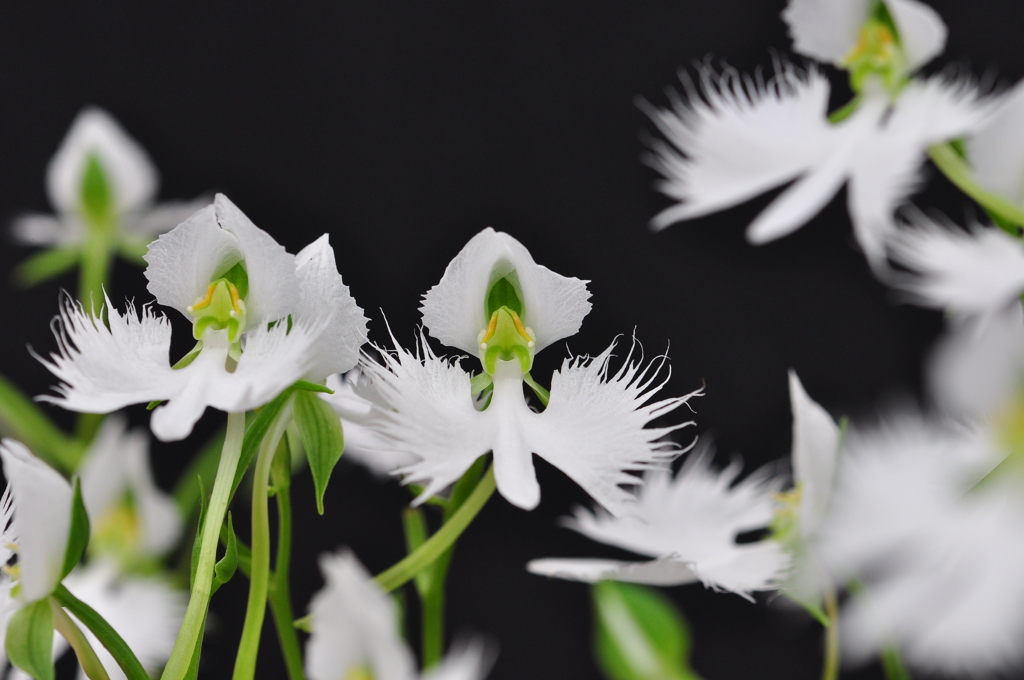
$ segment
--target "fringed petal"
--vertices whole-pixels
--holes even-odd
[[[657,586],[672,586],[698,582],[699,578],[692,562],[686,562],[671,556],[653,560],[638,562],[585,558],[549,558],[533,560],[527,564],[527,570],[534,574],[556,578],[591,583],[607,580],[611,580]]]

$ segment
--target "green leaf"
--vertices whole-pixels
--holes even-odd
[[[202,476],[197,476],[199,487],[199,503],[200,509],[198,522],[192,550],[189,585],[190,583],[190,590],[193,585],[200,556],[204,522],[206,517],[206,496],[205,487]]]
[[[292,388],[288,388],[272,401],[261,408],[258,413],[247,426],[243,441],[241,454],[229,498],[233,497],[249,466],[258,451],[261,444],[276,419],[296,392]]]
[[[227,538],[225,554],[216,564],[214,570],[213,593],[222,585],[230,581],[234,574],[238,566],[238,543],[236,535],[233,528],[232,513],[228,510],[227,517]]]
[[[298,428],[307,457],[314,484],[318,513],[324,515],[323,498],[332,471],[343,453],[344,445],[344,438],[340,419],[332,407],[313,393],[301,391],[295,393],[294,420]]]
[[[595,650],[598,662],[605,676],[611,680],[694,680],[699,677],[689,668],[690,640],[687,626],[681,614],[669,599],[655,590],[636,585],[607,581],[596,584],[592,590],[595,613]]]
[[[331,389],[322,384],[300,379],[294,383],[293,388],[296,389],[314,392],[330,394],[334,394],[334,390]]]
[[[78,245],[45,249],[31,256],[16,267],[13,273],[13,279],[19,287],[28,288],[60,275],[72,269],[79,261],[80,253]]]
[[[19,609],[10,619],[7,630],[5,644],[7,656],[11,663],[27,673],[37,680],[54,680],[55,672],[52,654],[54,623],[53,613],[48,597]]]
[[[58,429],[40,409],[13,384],[0,374],[0,431],[21,441],[38,456],[62,470],[68,471],[75,470],[84,452],[82,447]]]
[[[78,564],[88,545],[90,536],[90,523],[83,500],[81,489],[81,479],[76,476],[73,481],[74,487],[74,493],[71,512],[72,512],[69,534],[61,574],[61,580]]]
[[[408,508],[403,511],[403,524],[405,533],[407,553],[412,554],[428,539],[428,531],[425,518],[422,511],[418,508]],[[433,578],[433,564],[415,575],[414,582],[420,597],[424,598],[428,595],[431,589]]]

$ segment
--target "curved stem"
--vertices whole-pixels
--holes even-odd
[[[109,234],[101,232],[97,229],[90,228],[89,233],[83,244],[81,255],[78,298],[87,311],[92,310],[100,317],[99,310],[104,305],[103,289],[107,282],[112,258],[111,245],[112,238]]]
[[[292,514],[290,498],[291,469],[289,447],[283,446],[275,458],[271,473],[276,492],[278,515],[278,539],[274,573],[270,580],[269,597],[272,614],[274,618],[282,653],[290,680],[305,680],[301,648],[294,622],[294,616],[290,599],[290,565],[292,534]]]
[[[896,647],[890,644],[882,649],[881,658],[885,675],[888,680],[911,680],[911,676],[904,666],[900,655]]]
[[[261,443],[254,472],[252,500],[252,530],[250,586],[245,620],[236,658],[233,676],[234,680],[250,680],[254,678],[260,638],[266,611],[270,570],[269,486],[270,472],[275,454],[292,414],[292,400],[280,412]]]
[[[53,611],[55,628],[68,643],[74,651],[81,667],[86,676],[91,680],[110,680],[109,676],[88,640],[76,624],[58,603],[51,599],[50,603]]]
[[[823,596],[825,613],[829,621],[826,631],[825,658],[822,671],[822,680],[837,680],[839,673],[839,667],[840,647],[838,617],[838,599],[832,587],[827,586],[824,591]]]
[[[987,210],[1006,221],[1015,225],[1024,226],[1024,208],[1003,197],[980,186],[975,180],[965,160],[948,144],[932,146],[929,150],[930,157],[934,163],[953,184]],[[1013,236],[1020,236],[1016,229],[1007,229]]]
[[[390,592],[406,583],[418,573],[432,564],[450,548],[486,503],[495,490],[494,470],[492,465],[467,499],[443,526],[417,549],[402,560],[374,578],[377,584],[386,591]]]
[[[245,429],[245,412],[228,414],[227,432],[211,496],[209,508],[203,525],[199,558],[191,594],[184,620],[170,657],[163,671],[162,680],[183,680],[188,671],[204,625],[212,591],[212,582],[221,524],[223,523],[236,470],[240,457]]]
[[[113,657],[129,680],[149,680],[149,675],[130,648],[116,631],[92,607],[76,598],[62,583],[53,594],[53,598],[62,606],[66,608],[93,633]]]

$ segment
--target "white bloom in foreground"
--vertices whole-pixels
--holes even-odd
[[[400,636],[395,606],[388,594],[380,589],[351,552],[344,551],[339,554],[320,556],[320,567],[327,584],[314,596],[310,606],[312,633],[306,645],[306,673],[311,680],[370,677],[376,680],[414,680],[420,677],[415,668],[414,657]],[[480,680],[485,676],[489,663],[483,646],[477,642],[449,655],[435,671],[424,676],[430,680]]]
[[[734,206],[787,182],[794,181],[747,227],[748,240],[760,244],[788,235],[814,217],[846,184],[848,207],[857,241],[873,266],[884,264],[885,237],[893,228],[893,213],[916,187],[928,146],[964,135],[982,121],[989,108],[979,102],[975,86],[938,77],[909,83],[893,103],[881,93],[866,93],[856,111],[838,123],[828,121],[829,82],[817,69],[802,73],[785,64],[775,78],[765,84],[728,73],[720,77],[704,72],[700,92],[690,85],[687,100],[677,99],[669,110],[647,106],[649,114],[667,141],[657,142],[647,162],[664,176],[658,189],[678,202],[651,220],[655,229]]]
[[[667,381],[658,376],[664,360],[644,366],[631,349],[618,371],[609,370],[614,343],[597,357],[568,358],[552,377],[550,399],[542,413],[531,410],[524,396],[524,382],[543,395],[530,374],[535,352],[576,331],[590,308],[585,282],[561,276],[535,263],[526,248],[513,238],[488,228],[473,238],[449,265],[441,281],[424,296],[423,319],[431,334],[446,343],[478,356],[485,372],[474,378],[458,365],[458,360],[437,357],[422,337],[415,355],[398,347],[394,352],[382,351],[383,366],[367,356],[361,365],[387,407],[381,410],[381,432],[387,455],[414,454],[418,460],[397,470],[407,483],[424,484],[421,502],[456,480],[481,456],[492,450],[497,488],[506,499],[525,510],[536,507],[541,497],[531,457],[534,452],[567,474],[612,513],[620,514],[633,495],[619,485],[636,485],[640,480],[627,472],[662,466],[677,455],[679,447],[663,437],[689,423],[646,429],[647,423],[682,406],[694,394],[649,403]],[[475,396],[488,388],[492,391],[481,402]]]
[[[8,484],[0,501],[0,531],[0,566],[7,566],[13,556],[17,556],[17,564],[12,568],[4,568],[4,576],[15,590],[14,600],[21,604],[27,604],[49,596],[60,583],[70,534],[74,493],[70,485],[61,475],[35,456],[21,443],[11,439],[3,439],[0,443],[0,458]]]
[[[209,198],[155,203],[159,180],[157,171],[144,149],[126,133],[110,114],[98,107],[88,107],[79,113],[47,168],[46,181],[48,197],[57,215],[30,214],[19,217],[13,223],[14,235],[22,243],[40,246],[65,246],[81,243],[90,227],[114,228],[118,239],[141,249],[157,235],[172,228],[207,203]],[[110,221],[102,225],[90,224],[97,221]]]
[[[859,58],[872,57],[895,63],[904,75],[920,67],[942,52],[945,44],[947,29],[939,16],[932,8],[915,0],[790,0],[781,17],[788,23],[795,51],[840,68],[850,68]],[[880,9],[889,15],[886,21],[879,20]],[[887,21],[897,32],[894,36]]]
[[[1020,123],[1024,116],[1024,81],[1012,88],[1003,98],[992,116],[970,136],[965,139],[965,153],[974,178],[983,187],[1002,196],[1020,206],[1024,206],[1024,131]]]
[[[42,362],[63,382],[56,389],[59,395],[38,397],[69,409],[85,412],[109,412],[137,402],[167,401],[155,410],[151,422],[154,435],[165,441],[185,438],[207,406],[233,413],[262,406],[300,378],[320,382],[329,374],[346,370],[356,364],[358,347],[365,339],[365,318],[340,280],[327,239],[320,239],[294,258],[221,194],[214,202],[153,243],[147,256],[149,289],[161,304],[175,308],[192,321],[197,347],[173,367],[169,360],[171,329],[169,321],[146,305],[138,318],[131,303],[123,316],[107,302],[109,328],[71,300],[64,300],[57,335],[60,351]]]
[[[117,414],[105,419],[79,469],[83,500],[91,522],[93,553],[97,550],[114,552],[112,556],[127,560],[129,568],[133,560],[140,558],[158,558],[174,548],[182,534],[183,520],[173,499],[155,485],[150,468],[148,435],[140,430],[128,431],[125,419]]]
[[[64,581],[70,592],[97,611],[122,637],[148,672],[156,673],[168,659],[184,616],[188,594],[174,588],[161,577],[124,576],[116,565],[103,559],[74,570]],[[115,660],[85,626],[79,624],[111,679],[117,680],[126,678]],[[79,669],[79,679],[84,680],[85,674]]]
[[[896,644],[909,666],[927,671],[987,676],[1024,661],[1018,641],[1024,632],[1024,578],[1019,567],[1024,556],[1024,510],[1019,479],[1013,471],[992,472],[1019,443],[1019,421],[1010,421],[1008,432],[990,424],[967,428],[905,414],[874,430],[851,433],[844,452],[831,512],[821,527],[820,556],[840,584],[857,580],[862,586],[846,606],[840,628],[849,658],[858,662],[888,644]]]
[[[526,568],[536,574],[589,582],[609,579],[655,585],[676,585],[700,581],[707,587],[734,592],[750,599],[751,592],[777,587],[789,564],[789,558],[779,543],[769,540],[737,544],[736,539],[739,534],[766,528],[772,523],[775,509],[774,495],[782,483],[763,469],[736,483],[742,467],[738,461],[719,471],[712,470],[710,452],[705,450],[691,455],[674,478],[668,472],[648,473],[630,514],[617,518],[602,512],[594,514],[580,507],[566,525],[595,540],[653,558],[647,562],[594,559],[541,559],[531,561]]]

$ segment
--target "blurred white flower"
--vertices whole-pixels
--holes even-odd
[[[71,300],[64,300],[57,332],[59,352],[43,362],[63,383],[56,388],[59,396],[44,395],[38,398],[82,412],[109,412],[137,402],[168,401],[153,413],[151,424],[154,434],[165,442],[186,437],[207,406],[236,413],[263,405],[300,378],[321,382],[329,374],[347,370],[357,363],[359,346],[365,341],[366,319],[341,281],[327,239],[321,238],[293,257],[221,194],[214,202],[153,243],[147,255],[149,290],[161,304],[175,308],[192,321],[196,347],[173,367],[168,360],[171,336],[170,322],[146,305],[139,319],[131,303],[123,317],[107,301],[109,328]]]
[[[370,677],[376,680],[414,680],[421,677],[416,671],[414,657],[400,636],[394,602],[376,584],[351,552],[344,551],[339,554],[326,554],[320,557],[320,567],[327,584],[314,596],[310,606],[312,633],[306,645],[306,672],[310,680],[336,680],[340,678]],[[477,641],[450,654],[436,669],[422,676],[426,680],[482,680],[490,665],[485,646]]]
[[[473,378],[458,365],[458,360],[437,357],[421,336],[415,355],[399,347],[393,352],[382,351],[383,365],[366,356],[361,364],[387,408],[381,410],[381,431],[387,455],[414,453],[418,460],[397,470],[407,483],[424,483],[423,501],[453,482],[482,455],[492,450],[497,488],[506,499],[524,509],[536,508],[541,496],[531,457],[534,452],[567,474],[612,513],[620,514],[634,496],[619,485],[638,484],[638,478],[626,472],[662,466],[677,455],[679,447],[663,437],[689,423],[646,429],[647,423],[682,406],[692,394],[649,403],[667,381],[659,377],[664,358],[644,367],[631,348],[618,372],[608,369],[615,343],[595,358],[568,358],[552,377],[550,400],[542,413],[532,411],[524,397],[524,382],[543,395],[530,373],[535,352],[577,331],[590,308],[585,282],[557,274],[535,262],[525,247],[513,238],[488,228],[473,238],[449,265],[441,281],[424,296],[423,320],[433,337],[479,357],[485,372]],[[481,405],[474,396],[487,389],[493,389]]]
[[[82,243],[89,228],[114,228],[116,240],[126,242],[133,251],[141,251],[156,236],[172,228],[209,202],[208,196],[193,200],[155,203],[159,180],[157,171],[144,149],[130,137],[110,114],[98,107],[87,107],[78,114],[47,168],[46,183],[48,198],[57,215],[27,214],[14,219],[13,230],[15,238],[24,244],[39,246],[66,246]]]

